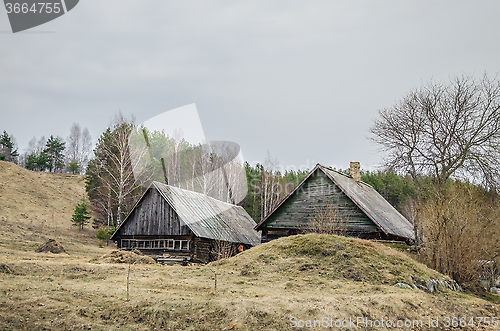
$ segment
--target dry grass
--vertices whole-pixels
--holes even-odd
[[[84,176],[41,172],[35,172],[24,169],[12,163],[0,161],[0,231],[2,235],[0,239],[0,247],[11,248],[22,250],[31,250],[50,239],[57,239],[66,249],[84,244],[91,244],[98,243],[93,230],[89,229],[79,230],[71,224],[71,215],[73,214],[75,205],[85,196]]]
[[[421,319],[425,321],[430,317],[457,316],[498,316],[498,306],[464,294],[448,291],[437,294],[430,294],[420,290],[407,290],[394,287],[395,282],[414,275],[424,278],[440,276],[436,272],[400,259],[393,255],[385,256],[363,245],[359,245],[360,241],[324,235],[307,235],[281,239],[246,251],[230,259],[218,261],[221,274],[218,291],[213,290],[213,275],[208,266],[190,266],[132,265],[130,302],[126,301],[127,264],[90,263],[89,258],[112,252],[111,248],[97,249],[89,247],[60,256],[48,253],[35,253],[1,249],[0,265],[5,265],[11,273],[0,273],[0,329],[12,329],[41,330],[45,329],[98,330],[227,330],[234,324],[233,330],[289,330],[290,318],[312,319],[325,317],[344,318],[363,316],[375,319]],[[313,247],[321,240],[331,254],[327,255]],[[340,268],[335,263],[338,253],[331,253],[334,246],[341,252]],[[360,264],[364,260],[376,267],[365,268]]]
[[[290,330],[290,318],[294,316],[300,319],[366,317],[373,319],[423,319],[450,316],[499,316],[498,306],[465,294],[448,291],[432,294],[419,290],[410,290],[394,287],[394,282],[443,277],[436,272],[414,261],[403,253],[379,244],[357,239],[313,234],[284,238],[253,248],[234,257],[216,262],[220,273],[218,291],[213,290],[213,273],[208,266],[170,266],[135,264],[131,267],[130,301],[126,301],[127,264],[89,262],[113,251],[112,247],[98,248],[98,242],[91,230],[83,233],[71,227],[69,219],[72,210],[61,212],[52,226],[40,226],[46,215],[36,213],[42,203],[67,209],[80,198],[78,192],[82,192],[82,183],[79,177],[49,174],[28,173],[14,168],[9,170],[8,184],[2,181],[0,217],[2,221],[0,253],[0,330],[255,330]],[[23,199],[31,199],[36,206],[22,203],[17,195],[9,190],[20,182],[15,176],[41,177],[36,190],[61,201],[39,199],[22,192]],[[33,249],[53,236],[62,243],[69,254],[35,253]],[[56,189],[66,181],[74,188],[73,195],[67,194],[66,188]],[[0,162],[0,177],[4,177],[6,164]],[[28,214],[27,221],[17,213]],[[53,178],[43,184],[43,178]],[[4,209],[4,202],[11,206]]]
[[[107,254],[105,254],[97,258],[93,258],[88,262],[95,263],[120,263],[143,264],[154,264],[156,263],[154,259],[148,256],[143,255],[139,250],[131,251],[125,251],[116,249]]]

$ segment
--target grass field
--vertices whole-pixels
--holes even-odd
[[[446,329],[446,317],[454,318],[489,317],[500,317],[498,304],[462,293],[448,290],[433,294],[420,290],[401,289],[393,285],[398,282],[408,283],[443,278],[440,274],[412,260],[407,254],[377,243],[357,239],[323,235],[308,235],[285,238],[255,247],[232,258],[204,266],[168,266],[134,263],[130,268],[129,300],[127,300],[127,284],[128,264],[102,263],[99,257],[112,251],[113,247],[99,248],[94,232],[89,229],[81,231],[71,226],[70,219],[74,206],[84,194],[82,177],[57,174],[31,172],[0,161],[0,330],[288,330],[295,323],[318,320],[323,321],[365,318],[374,321],[405,321],[422,320],[422,324],[408,329],[429,330],[428,319],[439,320],[438,329]],[[67,254],[35,253],[35,247],[54,237],[66,248]],[[366,328],[360,323],[358,328],[348,325],[334,330],[382,330],[382,327]],[[214,270],[218,271],[218,289],[214,290]],[[476,323],[461,329],[494,329],[477,327]]]

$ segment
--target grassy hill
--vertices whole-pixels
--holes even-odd
[[[257,246],[234,257],[204,266],[165,266],[153,264],[133,264],[130,269],[129,301],[127,301],[127,264],[106,263],[100,256],[111,251],[112,247],[98,248],[92,230],[82,232],[71,226],[70,219],[75,203],[84,195],[82,176],[30,172],[0,161],[0,330],[294,330],[290,325],[315,321],[333,323],[333,329],[342,330],[368,329],[363,324],[335,327],[335,322],[366,319],[373,321],[406,321],[421,320],[423,324],[410,328],[416,330],[429,330],[428,320],[438,320],[438,329],[446,329],[446,317],[457,318],[465,317],[470,324],[470,317],[500,317],[498,305],[463,293],[446,290],[431,294],[421,290],[395,287],[395,283],[421,284],[430,279],[443,279],[442,275],[413,260],[406,254],[381,244],[353,238],[313,234],[288,237]],[[70,254],[34,253],[34,247],[52,237],[59,239]],[[218,274],[218,289],[214,290],[214,272]],[[478,320],[474,320],[476,326],[467,326],[461,329],[477,330]],[[373,325],[372,330],[385,329]]]
[[[86,196],[83,176],[77,175],[30,171],[8,162],[0,161],[0,234],[0,247],[24,250],[31,250],[49,238],[55,238],[70,249],[75,245],[97,243],[94,233],[89,229],[80,231],[72,225],[71,220],[75,205]]]

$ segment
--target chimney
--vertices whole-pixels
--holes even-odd
[[[350,174],[354,181],[359,182],[361,181],[360,168],[360,162],[350,162]]]

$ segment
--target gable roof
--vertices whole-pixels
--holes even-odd
[[[276,210],[280,208],[282,204],[300,188],[314,172],[318,170],[323,172],[344,194],[360,208],[363,213],[367,216],[386,234],[410,239],[414,239],[413,225],[403,216],[369,184],[354,181],[351,176],[346,175],[319,164],[317,164],[300,184],[279,203],[270,214],[267,215],[254,229],[259,229]]]
[[[255,222],[242,207],[220,201],[203,194],[156,182],[153,182],[148,190],[152,188],[157,190],[178,216],[180,221],[183,223],[198,237],[231,242],[248,244],[254,246],[261,243],[260,234],[254,228],[256,224]],[[120,229],[128,220],[131,212],[114,233],[111,240],[118,234]],[[144,198],[144,194],[132,210],[132,212]]]

